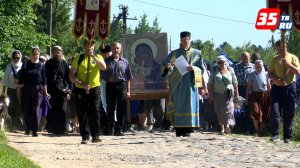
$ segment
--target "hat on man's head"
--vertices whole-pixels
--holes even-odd
[[[105,47],[104,48],[100,47],[101,54],[102,53],[106,53],[111,52],[111,48],[110,45],[105,45]]]
[[[190,39],[191,33],[187,31],[184,31],[180,33],[180,38],[189,37]]]

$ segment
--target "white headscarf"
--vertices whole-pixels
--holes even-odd
[[[254,62],[260,64],[262,69],[261,72],[260,72],[256,70],[254,74],[256,80],[259,88],[260,89],[266,88],[265,87],[267,84],[267,80],[266,73],[263,62],[262,60],[257,60]]]
[[[12,53],[12,58],[14,54],[17,53],[20,55],[20,58],[17,63],[14,63],[14,61],[12,59],[11,64],[16,70],[17,68],[22,66],[22,53],[18,50],[14,50]]]
[[[228,62],[226,57],[224,55],[220,55],[216,57],[216,63],[219,63],[217,62],[221,60],[225,62],[228,67]]]

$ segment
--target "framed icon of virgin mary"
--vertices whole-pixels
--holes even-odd
[[[160,92],[163,93],[168,93],[168,88],[167,79],[162,77],[161,74],[162,64],[161,64],[163,60],[168,54],[167,33],[149,33],[147,34],[133,34],[124,36],[123,46],[124,56],[129,62],[132,72],[133,78],[131,84],[131,93],[135,94],[142,93],[146,93],[148,94]]]

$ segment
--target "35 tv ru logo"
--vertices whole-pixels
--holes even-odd
[[[263,30],[273,30],[277,29],[284,30],[288,30],[292,29],[292,23],[289,15],[280,15],[280,9],[276,8],[263,8],[259,10],[256,21],[256,26],[255,24],[256,29]]]

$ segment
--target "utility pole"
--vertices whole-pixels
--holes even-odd
[[[123,22],[122,29],[123,27],[123,35],[127,34],[126,33],[127,25],[127,20],[137,20],[137,19],[136,17],[132,18],[128,18],[127,15],[128,17],[128,6],[122,5],[123,4],[119,5],[119,10],[120,8],[121,12],[119,15],[121,15]]]
[[[46,7],[48,12],[47,13],[48,17],[46,18],[49,18],[47,25],[47,32],[50,37],[50,43],[52,40],[52,13],[53,9],[52,4],[52,0],[48,0],[47,7]],[[51,42],[50,45],[48,49],[47,49],[50,56],[50,57],[52,56],[51,49]]]

